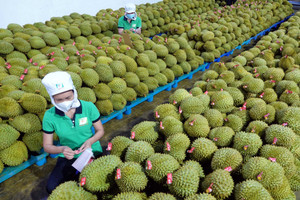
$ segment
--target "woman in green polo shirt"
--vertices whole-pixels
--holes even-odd
[[[73,180],[78,180],[79,175],[76,171],[76,169],[71,166],[79,155],[88,148],[92,148],[94,156],[98,157],[102,153],[102,149],[99,140],[104,134],[104,130],[100,118],[99,111],[93,103],[77,99],[77,92],[74,86],[70,75],[66,72],[51,72],[43,78],[42,82],[50,96],[51,101],[54,106],[45,112],[43,120],[43,146],[45,151],[51,154],[60,154],[55,167],[49,177],[47,185],[47,190],[49,194],[60,184],[66,181]],[[53,135],[54,131],[58,136],[61,146],[55,146],[53,143]],[[95,133],[94,135],[91,129],[94,125]]]
[[[119,18],[118,25],[118,30],[119,34],[122,34],[124,30],[129,30],[133,32],[134,33],[141,34],[142,23],[141,18],[137,16],[136,10],[136,6],[134,4],[130,3],[125,5],[125,15]]]

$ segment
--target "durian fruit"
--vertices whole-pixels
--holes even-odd
[[[148,121],[144,121],[137,124],[131,129],[131,133],[134,133],[135,137],[134,136],[134,140],[139,141],[145,141],[151,144],[153,144],[158,138],[158,134],[156,128],[157,124],[156,122]]]
[[[231,114],[227,116],[226,117],[224,120],[225,121],[224,125],[230,127],[235,131],[236,131],[236,132],[241,130],[243,127],[243,123],[242,119],[238,116],[234,114]]]
[[[116,110],[121,110],[126,106],[127,102],[125,98],[120,94],[112,94],[110,98],[110,102],[111,101],[113,105],[113,109]]]
[[[220,199],[225,199],[230,196],[233,191],[234,187],[234,183],[233,179],[228,171],[222,169],[218,169],[207,175],[201,185],[202,191],[206,191],[207,193],[211,193],[215,198]]]
[[[112,81],[108,83],[108,85],[110,88],[112,92],[120,94],[121,93],[125,91],[127,87],[126,82],[122,79],[118,77],[114,77]]]
[[[149,91],[153,91],[154,90],[159,86],[158,81],[153,77],[148,77],[142,82],[145,84],[146,84],[149,90]]]
[[[243,156],[252,156],[256,155],[258,151],[262,145],[263,144],[261,139],[257,134],[253,133],[241,132],[237,132],[234,137],[233,142],[233,148],[234,148],[240,152]]]
[[[19,165],[28,159],[28,152],[25,144],[21,141],[17,141],[7,148],[4,149],[0,151],[0,160],[5,164],[11,166],[15,166]]]
[[[133,88],[139,84],[140,80],[139,78],[135,73],[131,72],[127,72],[124,77],[128,87],[132,87]]]
[[[146,195],[142,193],[136,192],[123,192],[118,194],[111,200],[129,200],[127,199],[134,200],[146,200],[147,198],[145,197]]]
[[[124,76],[126,73],[126,68],[125,64],[121,61],[113,61],[109,64],[113,72],[114,77],[124,77]]]
[[[198,87],[195,87],[193,88],[188,92],[194,96],[198,96],[202,94],[203,94],[203,93],[202,89]]]
[[[188,197],[183,200],[216,200],[216,198],[210,194],[206,193],[202,193],[200,194],[195,194]]]
[[[81,76],[82,80],[87,86],[92,87],[96,86],[99,82],[99,76],[95,70],[89,68],[85,68],[85,70],[84,68],[80,74],[80,78]]]
[[[40,113],[46,110],[47,105],[47,101],[46,100],[43,96],[37,94],[27,93],[26,93],[22,95],[22,96],[18,101],[25,110],[31,113]]]
[[[133,162],[141,163],[143,162],[149,157],[155,153],[153,147],[148,142],[142,141],[138,141],[131,144],[130,145],[127,150],[125,156],[125,161],[128,162],[132,161]]]
[[[254,120],[262,120],[265,116],[267,114],[267,110],[266,103],[264,102],[256,102],[258,103],[252,106],[248,106],[250,107],[249,114],[249,116]],[[247,101],[248,103],[248,100]]]
[[[284,176],[284,170],[278,163],[269,161],[265,158],[261,157],[251,157],[242,167],[242,174],[244,179],[249,179],[256,180],[262,184],[267,190],[279,188],[282,185]]]
[[[166,116],[165,118],[161,120],[159,128],[160,133],[161,132],[167,137],[174,135],[178,133],[182,133],[183,131],[183,125],[181,121],[177,119],[172,116]]]
[[[299,101],[299,95],[296,93],[292,91],[287,90],[285,91],[280,95],[279,100],[284,102],[288,104],[289,105],[291,105],[296,102]]]
[[[211,165],[211,166],[213,170],[220,169],[224,169],[230,166],[233,171],[238,169],[241,166],[243,159],[242,155],[235,149],[231,148],[220,148],[222,149],[218,149],[214,154],[212,158]]]
[[[150,63],[150,60],[147,54],[141,53],[137,56],[136,61],[138,65],[139,66],[143,67],[147,67]]]
[[[269,192],[264,188],[262,184],[255,180],[248,180],[244,181],[235,185],[234,193],[235,199],[245,199],[258,200],[262,199],[271,200],[273,199]]]
[[[17,116],[14,118],[9,120],[9,124],[19,131],[22,132],[27,133],[31,133],[39,131],[42,129],[42,126],[40,121],[38,117],[34,114],[30,113],[28,113],[21,115]]]
[[[216,79],[218,80],[210,80],[207,84],[206,90],[209,91],[218,91],[222,90],[221,91],[226,88],[227,88],[227,85],[225,81],[221,79]]]
[[[295,82],[293,81],[281,80],[283,81],[278,82],[276,86],[275,90],[277,94],[277,95],[281,95],[283,92],[288,90],[289,91],[293,91],[291,92],[296,93],[298,94],[300,90],[299,89],[299,88]]]
[[[233,129],[229,127],[225,126],[221,127],[217,127],[211,130],[209,134],[209,140],[210,138],[213,142],[214,140],[215,145],[222,147],[225,147],[230,145],[232,141],[232,139],[235,133]]]
[[[142,168],[138,163],[132,162],[126,162],[119,165],[118,168],[121,172],[121,177],[120,179],[116,179],[116,182],[121,192],[138,192],[144,190],[147,185],[148,181],[147,177],[146,176],[142,170]]]
[[[10,97],[4,97],[0,99],[0,117],[14,117],[23,114],[24,111],[23,110],[19,103],[17,101]]]
[[[146,174],[156,182],[159,183],[163,183],[163,181],[166,181],[166,178],[169,173],[172,173],[180,167],[180,166],[177,160],[172,156],[167,154],[155,153],[148,158],[145,165],[146,165]]]
[[[222,126],[224,121],[223,118],[222,113],[216,109],[209,109],[204,112],[204,116],[207,120],[209,124],[209,126],[213,128]]]
[[[184,99],[191,96],[191,95],[187,90],[183,89],[177,89],[174,93],[169,96],[169,103],[175,105],[175,106],[179,106]]]
[[[20,89],[22,86],[22,82],[18,76],[12,75],[11,75],[4,77],[0,82],[1,85],[11,85],[15,86],[15,87]]]
[[[2,150],[8,148],[10,146],[19,138],[20,134],[18,131],[11,126],[7,124],[0,124],[0,150]]]
[[[263,80],[262,80],[258,78],[253,78],[249,80],[244,82],[242,88],[243,86],[243,89],[247,92],[253,93],[257,94],[263,91],[264,87],[264,83]]]
[[[4,168],[4,165],[0,159],[0,172],[1,174]]]
[[[204,72],[202,76],[202,80],[207,81],[208,83],[208,81],[217,79],[219,76],[219,75],[216,71],[212,70],[208,70]]]
[[[200,179],[197,170],[198,169],[193,166],[189,165],[184,165],[172,174],[172,183],[168,184],[168,187],[171,192],[177,196],[182,197],[186,197],[195,194],[198,190]]]
[[[300,135],[300,120],[299,122],[300,116],[300,108],[296,107],[288,107],[280,110],[276,116],[277,120],[279,124],[287,123],[289,128],[290,128],[298,135]]]
[[[95,104],[95,105],[102,116],[103,115],[108,115],[112,113],[113,111],[113,107],[112,102],[108,99],[106,100],[98,100]]]
[[[96,96],[99,100],[105,100],[110,98],[112,93],[112,92],[109,86],[104,83],[100,83],[96,85],[93,89],[94,92]]]
[[[145,83],[141,82],[135,87],[134,88],[135,92],[136,90],[137,96],[144,97],[149,93],[149,91],[148,87]]]
[[[162,199],[167,200],[176,200],[176,198],[171,194],[159,192],[155,192],[157,193],[153,193],[148,199],[149,200],[164,200]]]
[[[182,111],[184,118],[188,118],[193,114],[200,114],[204,112],[204,107],[202,102],[199,98],[195,97],[190,97],[186,98],[181,102],[180,107]]]
[[[180,133],[178,133],[168,137],[165,142],[164,151],[164,153],[171,155],[180,162],[181,162],[185,159],[186,155],[186,152],[190,144],[190,140],[186,134]]]
[[[261,121],[257,120],[259,121],[253,121],[249,123],[245,131],[248,132],[255,133],[259,135],[261,138],[265,133],[266,129],[268,128],[268,124],[264,123],[266,122]]]
[[[127,87],[125,91],[122,93],[121,94],[125,99],[127,101],[132,101],[136,100],[137,96],[137,94],[135,90],[133,88]]]
[[[115,136],[111,141],[112,147],[111,151],[111,155],[115,155],[122,158],[124,157],[128,147],[130,144],[134,143],[134,141],[126,137],[122,136]]]
[[[216,109],[223,113],[230,112],[233,108],[233,99],[231,95],[228,92],[224,91],[218,91],[220,92],[215,92],[211,97],[211,103],[210,103],[212,108],[215,109]]]
[[[294,193],[291,189],[287,178],[284,175],[283,177],[283,182],[279,188],[274,189],[270,189],[269,192],[275,200],[276,199],[295,199],[295,197]]]
[[[173,104],[165,103],[167,104],[162,104],[157,106],[154,110],[155,119],[159,121],[163,120],[165,117],[170,116],[174,117],[176,119],[180,120],[180,114],[176,106],[172,105]]]
[[[294,163],[294,158],[292,153],[287,149],[283,147],[279,147],[270,145],[263,145],[260,151],[260,155],[268,159],[276,159],[276,162],[282,166],[285,172],[285,176],[288,178],[292,177],[296,172],[297,168],[295,164]]]
[[[296,172],[292,177],[288,179],[289,183],[290,186],[292,191],[299,191],[300,181],[300,176],[299,167],[298,167]]]
[[[1,40],[0,43],[0,53],[6,55],[4,54],[8,54],[10,53],[14,50],[14,46],[10,43],[3,40]]]
[[[296,139],[296,135],[295,134],[291,128],[276,124],[272,124],[274,125],[271,125],[266,129],[265,140],[267,144],[272,144],[280,146],[284,146],[284,147],[288,148],[292,146]]]
[[[113,72],[109,65],[105,64],[97,64],[95,68],[94,69],[97,73],[99,77],[99,79],[102,83],[103,82],[107,83],[112,81],[114,76],[113,73]]]
[[[218,149],[214,142],[206,138],[199,138],[195,140],[194,140],[191,146],[192,149],[194,146],[194,149],[192,153],[190,153],[192,159],[197,161],[200,162],[205,161],[211,159],[211,158],[216,150]]]
[[[234,102],[234,106],[239,106],[243,104],[244,102],[244,95],[238,88],[232,87],[228,87],[224,89],[227,92],[232,96]]]
[[[46,47],[46,43],[45,42],[41,37],[37,36],[32,36],[29,40],[31,47],[35,49],[40,49]]]
[[[185,121],[184,125],[184,129],[187,134],[191,137],[206,137],[210,131],[210,129],[209,124],[207,119],[201,115],[197,114],[193,114]]]
[[[84,168],[80,174],[80,176],[79,180],[80,180],[85,177],[86,178],[86,182],[84,186],[83,187],[89,191],[94,192],[103,192],[109,190],[111,186],[115,185],[114,180],[114,171],[116,170],[117,166],[121,164],[122,162],[120,158],[114,155],[106,155],[108,156],[103,156],[95,160]]]
[[[96,200],[97,198],[97,196],[92,194],[92,193],[86,191],[81,187],[74,181],[68,181],[66,182],[61,184],[55,188],[48,198],[50,200],[54,200],[69,199],[78,200],[83,198],[81,197],[83,197],[88,200]]]
[[[30,151],[32,151],[39,152],[43,146],[43,132],[39,131],[38,132],[30,133],[25,133],[22,139],[22,140],[26,145]]]
[[[27,52],[31,50],[31,47],[29,42],[28,42],[24,39],[20,37],[17,37],[13,39],[12,44],[14,47],[16,49],[21,52],[27,53]]]
[[[47,32],[43,34],[42,37],[44,41],[45,41],[47,45],[51,46],[55,46],[59,45],[60,41],[58,37],[53,33],[49,32]]]

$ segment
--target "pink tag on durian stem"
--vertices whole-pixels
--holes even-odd
[[[182,111],[181,107],[179,107],[179,108],[179,112],[181,115]]]
[[[86,177],[83,177],[80,182],[80,186],[82,186],[86,184]]]
[[[31,59],[30,57],[29,62],[32,63],[33,61],[32,57]]]
[[[92,43],[92,41],[90,39],[89,42],[90,46]]]
[[[232,170],[231,166],[227,167],[223,170],[230,172],[232,171]]]
[[[166,150],[169,151],[171,150],[171,147],[169,143],[170,142],[166,142],[166,146],[167,146]]]
[[[62,46],[60,47],[62,51],[64,51],[64,47]]]
[[[192,153],[194,151],[195,147],[193,147],[189,150],[187,150],[187,153]]]
[[[135,139],[135,132],[131,132],[131,136],[130,139]]]
[[[285,123],[282,124],[282,126],[287,126],[289,124],[285,122]]]
[[[273,162],[276,162],[276,158],[269,157],[268,159]]]
[[[264,94],[264,91],[262,94],[261,93],[259,97],[262,98],[263,98]]]
[[[12,67],[9,63],[6,67],[8,69],[10,69]]]
[[[112,143],[109,142],[106,150],[109,151],[113,150],[112,149]]]
[[[274,146],[277,142],[277,138],[275,136],[272,143]]]
[[[208,188],[207,187],[206,193],[211,193],[212,192],[212,188],[213,184],[212,182]]]
[[[68,55],[65,60],[68,61],[70,57]]]
[[[156,111],[155,114],[156,118],[160,118],[160,114],[159,116],[158,111]]]
[[[189,125],[193,126],[196,120],[195,119],[190,122],[189,121]]]
[[[148,160],[147,163],[147,167],[146,168],[147,170],[151,170],[152,168],[152,164],[150,160]]]
[[[28,72],[28,68],[24,69],[24,74],[27,74]]]
[[[257,180],[260,181],[262,180],[262,176],[263,172],[262,172],[258,175],[257,176]]]
[[[172,184],[173,179],[172,178],[172,173],[168,173],[167,176],[167,184]]]
[[[160,123],[160,129],[164,129],[162,122],[161,120]]]
[[[75,41],[71,44],[74,46],[76,44]]]
[[[173,105],[176,105],[177,103],[174,99],[173,101]]]
[[[264,115],[264,118],[267,119],[268,119],[268,118],[270,114],[271,113],[266,113],[268,114]]]
[[[121,169],[119,168],[118,167],[115,179],[118,179],[116,180],[121,179]]]
[[[20,78],[20,80],[23,80],[25,76],[23,73]]]

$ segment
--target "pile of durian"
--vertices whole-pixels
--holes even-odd
[[[78,182],[66,182],[57,187],[48,199],[68,199],[72,194],[82,195],[87,199],[111,199],[115,200],[126,199],[136,200],[151,199],[159,199],[174,200],[178,199],[191,200],[235,199],[270,200],[296,199],[294,191],[300,191],[300,101],[299,97],[300,73],[299,65],[300,61],[299,39],[300,33],[300,11],[286,22],[282,23],[279,29],[265,36],[252,48],[242,53],[226,63],[218,62],[211,65],[210,69],[203,73],[201,80],[197,81],[190,90],[178,89],[169,97],[169,102],[155,107],[153,114],[157,121],[144,121],[135,125],[131,130],[130,137],[120,136],[115,137],[109,145],[110,155],[100,157],[83,169]]]
[[[27,160],[30,155],[40,151],[42,147],[42,141],[41,122],[46,109],[52,107],[48,93],[42,84],[41,79],[48,73],[61,70],[69,72],[81,99],[95,103],[101,115],[109,115],[115,110],[122,110],[131,101],[146,95],[158,87],[174,81],[174,79],[197,68],[206,61],[211,61],[222,53],[230,50],[242,42],[241,38],[246,39],[292,13],[291,5],[286,1],[271,1],[259,3],[249,1],[239,2],[233,7],[220,8],[212,1],[166,1],[138,6],[138,11],[143,19],[144,35],[129,34],[132,40],[132,46],[126,45],[122,36],[117,34],[117,19],[123,14],[123,10],[110,14],[111,10],[101,11],[95,16],[73,13],[69,16],[59,17],[54,17],[49,21],[23,25],[11,24],[5,29],[0,29],[0,153],[0,173],[4,167],[3,163],[8,166],[16,166]],[[149,39],[148,36],[165,31],[169,33]],[[161,18],[168,21],[163,24]],[[149,27],[153,24],[155,31]],[[243,24],[247,24],[247,29]]]

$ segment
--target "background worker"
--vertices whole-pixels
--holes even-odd
[[[118,25],[118,30],[119,34],[122,34],[124,30],[129,30],[134,33],[141,34],[142,23],[141,18],[137,16],[136,10],[136,6],[134,4],[130,3],[125,5],[125,15],[119,18]]]

